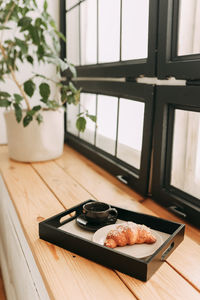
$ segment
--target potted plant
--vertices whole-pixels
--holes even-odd
[[[0,81],[4,82],[5,89],[0,89],[0,107],[6,107],[5,116],[8,141],[9,156],[13,159],[26,162],[41,161],[55,158],[61,155],[63,150],[64,136],[64,122],[63,107],[66,103],[75,105],[79,103],[80,93],[76,88],[71,81],[63,83],[61,79],[60,73],[68,68],[75,77],[76,71],[73,65],[69,63],[65,60],[61,60],[59,56],[60,48],[60,39],[66,39],[57,29],[55,23],[47,9],[47,0],[44,0],[43,8],[39,10],[36,0],[5,0],[0,2]],[[88,114],[89,112],[85,111],[77,116],[76,125],[79,131],[84,131],[87,117],[95,121],[95,117]],[[31,66],[32,71],[31,76],[21,83],[18,76],[25,61]],[[56,71],[54,78],[50,78],[43,73],[34,72],[38,65],[40,69],[49,65],[54,66]],[[17,87],[17,92],[11,93],[6,88],[6,84],[10,79]],[[54,86],[53,90],[57,92],[56,96],[52,94],[52,86]],[[37,97],[38,103],[34,103]]]

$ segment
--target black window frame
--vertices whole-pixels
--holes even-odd
[[[91,65],[76,66],[77,74],[78,77],[129,77],[134,78],[140,76],[147,76],[154,77],[156,74],[156,59],[157,51],[156,47],[157,41],[157,26],[158,0],[149,0],[149,17],[149,22],[148,45],[148,57],[144,59],[135,59],[131,60],[108,63],[99,63]],[[63,34],[66,34],[66,12],[64,16],[62,12],[62,22],[60,22],[60,29]],[[65,2],[65,0],[60,0],[60,11],[63,12],[63,11],[67,12]],[[66,50],[63,43],[61,54],[63,58],[66,56]],[[80,10],[80,4],[86,0],[81,0],[76,5],[69,9],[70,11],[74,7],[79,6]],[[69,70],[63,73],[64,76],[68,77],[72,74],[70,74]],[[79,14],[79,31],[80,29],[80,12]],[[97,11],[98,9],[98,0],[97,1]],[[121,6],[123,0],[120,0]]]
[[[154,102],[153,100],[154,86],[150,85],[126,82],[90,81],[83,80],[76,82],[76,86],[82,88],[82,92],[113,96],[120,98],[126,98],[145,103],[142,146],[140,169],[138,170],[119,159],[95,146],[66,131],[65,134],[65,142],[73,147],[82,153],[90,159],[105,169],[138,192],[142,195],[147,195],[150,169],[152,140],[153,110]]]
[[[145,97],[147,90],[151,94],[147,119],[149,126],[143,130],[149,133],[142,138],[144,142],[142,152],[140,174],[139,178],[137,169],[131,168],[125,163],[102,150],[65,131],[65,142],[73,147],[95,162],[115,176],[121,175],[120,180],[127,184],[137,192],[144,196],[147,195],[160,204],[168,208],[174,213],[198,227],[200,227],[200,209],[198,203],[200,200],[170,185],[170,180],[174,115],[174,110],[177,108],[194,111],[200,111],[199,105],[198,94],[200,91],[200,54],[177,56],[178,26],[179,0],[150,0],[150,6],[149,31],[151,27],[151,35],[149,35],[148,54],[148,59],[144,60],[139,60],[127,61],[120,63],[110,63],[93,65],[81,66],[76,67],[78,77],[75,82],[77,86],[82,88],[84,92],[109,95],[126,98],[137,96],[140,98]],[[173,77],[186,80],[187,86],[156,86],[145,84],[137,83],[136,77],[143,77],[141,76],[156,77],[162,79]],[[64,35],[66,34],[66,11],[65,0],[60,0],[61,10],[60,28]],[[65,43],[61,41],[61,57],[65,58],[66,54]],[[124,77],[126,82],[112,82],[112,78]],[[71,76],[70,72],[64,72],[66,82]],[[97,81],[94,77],[102,77],[102,81]],[[86,0],[80,0],[76,6]],[[83,76],[86,80],[81,80]]]
[[[179,0],[160,0],[159,5],[159,18],[158,41],[158,64],[157,75],[159,79],[164,79],[170,77],[174,77],[178,79],[192,80],[200,78],[200,54],[196,54],[177,56],[178,30],[179,3]]]
[[[155,114],[153,152],[153,161],[152,194],[152,198],[180,216],[199,227],[200,227],[200,200],[189,194],[170,185],[170,178],[172,158],[173,135],[174,119],[174,109],[181,109],[200,112],[200,100],[199,102],[200,87],[194,86],[160,86],[156,88],[156,105]]]

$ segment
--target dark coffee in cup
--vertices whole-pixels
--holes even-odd
[[[85,216],[89,223],[99,224],[104,223],[110,219],[111,218],[116,218],[118,214],[117,210],[114,208],[110,208],[112,207],[108,204],[101,202],[88,202],[90,203],[86,203],[83,207],[83,212]]]

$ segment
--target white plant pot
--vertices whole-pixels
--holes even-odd
[[[23,127],[23,122],[17,123],[14,111],[9,111],[4,113],[6,124],[8,144],[9,157],[15,160],[25,162],[35,162],[44,161],[56,158],[60,156],[63,152],[64,138],[64,111],[65,110],[61,109],[56,111],[42,111],[41,113],[43,117],[43,122],[39,125],[36,120],[33,120],[27,127]]]

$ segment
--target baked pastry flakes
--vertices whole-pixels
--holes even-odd
[[[149,227],[148,227],[144,225],[137,224],[133,222],[128,222],[121,224],[117,225],[115,229],[110,230],[107,235],[104,244],[105,246],[110,248],[121,247],[128,245],[139,244],[145,243],[150,244],[156,242],[156,238],[152,233]]]

